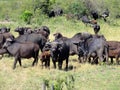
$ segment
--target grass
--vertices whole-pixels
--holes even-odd
[[[22,60],[23,66],[24,67],[20,67],[18,64],[17,67],[15,70],[12,70],[13,59],[12,57],[10,61],[9,58],[5,57],[3,61],[3,58],[0,62],[0,89],[3,90],[41,90],[41,86],[43,82],[44,79],[50,80],[52,84],[53,83],[56,83],[54,82],[58,79],[56,78],[65,78],[66,76],[73,75],[75,79],[74,85],[74,89],[72,90],[119,90],[120,76],[119,78],[120,72],[120,66],[114,65],[109,66],[109,65],[102,66],[96,65],[84,64],[80,64],[77,62],[73,62],[72,59],[73,57],[69,59],[71,60],[70,64],[77,67],[75,70],[68,71],[68,72],[63,71],[59,71],[57,68],[56,70],[52,68],[52,64],[50,70],[46,69],[41,69],[40,65],[40,61],[39,64],[37,66],[33,67],[31,67],[32,60]]]
[[[72,90],[119,90],[120,76],[120,66],[118,65],[95,65],[85,64],[81,64],[77,62],[77,56],[70,56],[69,66],[70,65],[74,65],[72,66],[76,68],[67,72],[66,72],[63,70],[61,71],[57,69],[53,69],[53,65],[51,61],[51,68],[50,70],[46,69],[41,69],[41,65],[40,61],[39,61],[37,66],[33,67],[31,66],[32,64],[33,59],[28,59],[30,60],[23,59],[22,62],[23,66],[21,68],[18,63],[17,66],[18,67],[14,70],[13,71],[12,67],[14,60],[14,58],[12,57],[3,57],[0,61],[0,90],[41,90],[41,86],[44,80],[45,79],[49,80],[51,85],[52,83],[58,83],[55,81],[59,78],[65,78],[70,75],[74,76],[75,79],[74,84],[74,89]],[[16,22],[4,24],[1,24],[0,26],[6,26],[11,28],[11,33],[13,33],[17,38],[18,34],[14,32],[14,29],[19,26],[29,26],[33,28],[37,26],[38,27],[45,25],[49,27],[51,31],[50,38],[52,40],[54,39],[53,34],[57,32],[61,32],[64,36],[71,37],[75,34],[79,32],[88,32],[94,34],[94,33],[91,27],[89,26],[86,27],[81,21],[69,20],[65,20],[67,19],[63,16],[64,17],[59,17],[55,18],[47,19],[44,20],[41,25],[37,24],[34,23],[30,25],[26,25],[25,23],[21,22]],[[99,34],[103,34],[107,40],[115,40],[120,41],[119,35],[120,31],[120,27],[118,24],[116,27],[115,25],[106,23],[101,20],[99,20],[99,23],[101,27]],[[64,85],[63,89],[64,88],[63,90],[67,90],[67,89]],[[63,64],[63,69],[65,66],[65,61]],[[119,24],[120,20],[116,21]]]

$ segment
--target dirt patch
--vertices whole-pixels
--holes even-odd
[[[0,21],[0,24],[8,24],[15,23],[13,21],[9,21],[5,20],[6,21]]]

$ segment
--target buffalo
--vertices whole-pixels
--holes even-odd
[[[36,65],[38,61],[39,47],[37,44],[31,42],[21,43],[17,42],[14,40],[10,38],[8,38],[4,44],[3,46],[4,50],[4,53],[8,53],[13,56],[15,57],[13,68],[14,70],[16,67],[17,61],[19,61],[20,66],[22,66],[21,59],[22,58],[27,58],[28,59],[32,57],[34,58],[34,60],[32,64],[33,67],[36,62]]]
[[[5,33],[10,32],[10,28],[5,27],[1,27],[3,28],[0,28],[0,32],[1,34]]]
[[[17,27],[14,31],[19,33],[19,35],[21,35],[25,34],[30,33],[30,29],[32,34],[32,31],[30,27]]]
[[[38,34],[42,34],[44,36],[48,39],[50,34],[50,30],[47,26],[43,26],[39,28],[35,28],[34,33]]]
[[[106,23],[107,19],[105,18],[109,17],[109,13],[110,13],[108,9],[107,9],[102,13],[101,17],[102,17]]]
[[[61,40],[55,40],[51,42],[47,42],[45,46],[46,47],[47,46],[49,48],[52,59],[52,63],[53,61],[54,68],[56,68],[56,62],[58,62],[58,68],[61,69],[62,69],[62,65],[64,60],[66,60],[66,71],[68,69],[68,65],[69,55],[69,49],[70,51],[69,47],[66,42],[65,42]]]
[[[91,34],[86,32],[81,32],[83,33],[78,33],[73,36],[74,37],[68,38],[64,36],[60,33],[56,33],[54,34],[55,40],[60,40],[64,41],[68,44],[70,48],[70,52],[69,53],[70,55],[74,55],[77,54],[78,56],[77,46],[72,43],[77,43],[81,40],[86,39],[92,36]]]
[[[86,14],[85,16],[81,16],[83,17],[81,18],[83,23],[86,24],[87,27],[87,24],[90,24],[90,20]]]
[[[120,48],[116,48],[112,49],[110,47],[109,52],[109,54],[108,54],[111,59],[111,63],[113,63],[113,58],[116,58],[116,63],[119,64],[120,51]]]
[[[85,39],[81,40],[79,43],[75,43],[73,44],[77,45],[79,54],[78,54],[80,59],[81,56],[85,56],[84,57],[85,62],[87,59],[87,62],[90,57],[94,57],[94,58],[93,62],[97,57],[102,61],[107,60],[108,62],[108,45],[105,38],[103,36],[99,36],[95,35],[96,36],[93,36],[89,38],[88,37],[85,41]]]
[[[95,21],[96,20],[99,18],[98,12],[94,10],[92,11],[91,12],[92,17]]]
[[[16,38],[15,39],[16,42],[32,42],[38,44],[41,50],[41,52],[44,46],[47,41],[47,40],[43,35],[39,34],[31,33],[33,34],[27,34],[21,35]]]
[[[7,32],[0,34],[0,47],[1,49],[7,38],[15,39],[14,38],[14,37],[10,32]]]
[[[107,41],[107,43],[109,46],[109,54],[108,54],[111,59],[111,63],[113,63],[113,58],[116,58],[116,62],[119,63],[117,62],[119,58],[119,56],[120,52],[119,54],[120,42],[118,41]]]
[[[63,10],[60,8],[56,8],[51,10],[50,11],[48,14],[49,17],[53,17],[60,16],[63,14]]]
[[[100,25],[96,24],[94,24],[93,27],[94,33],[97,34],[98,34],[98,33],[100,30]]]
[[[50,34],[50,31],[48,27],[47,26],[43,26],[40,28],[35,28],[35,30],[33,30],[29,27],[17,27],[14,31],[19,33],[19,35],[30,34],[35,33],[36,34],[40,34],[47,38],[47,40]]]
[[[50,69],[50,58],[51,54],[50,56],[50,51],[44,51],[39,55],[41,56],[39,56],[42,64],[42,68],[43,68],[43,64],[45,61],[45,67]]]
[[[64,36],[60,33],[56,33],[54,34],[55,40],[60,41],[60,40],[65,42],[69,45],[70,49],[70,50],[69,54],[72,55],[78,54],[77,53],[77,47],[71,42],[73,38],[68,38]]]

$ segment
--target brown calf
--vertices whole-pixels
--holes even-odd
[[[120,48],[115,48],[117,49],[109,49],[109,56],[111,59],[111,63],[113,63],[113,58],[116,58],[116,63],[119,64],[120,51]]]
[[[109,46],[109,56],[111,59],[111,63],[113,63],[113,58],[116,58],[116,62],[119,63],[120,49],[120,42],[118,41],[107,41],[107,43]]]
[[[50,51],[44,51],[39,55],[41,56],[39,56],[41,61],[42,67],[43,69],[43,62],[45,62],[45,67],[50,69]]]

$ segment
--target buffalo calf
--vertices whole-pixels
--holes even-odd
[[[43,68],[43,64],[45,61],[45,67],[50,69],[50,51],[44,51],[39,55],[41,56],[39,56],[42,64],[42,68]]]
[[[109,54],[108,54],[111,59],[111,63],[113,63],[113,58],[116,58],[116,63],[119,64],[120,51],[120,48],[115,48],[117,49],[109,49]]]

